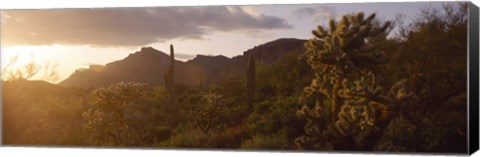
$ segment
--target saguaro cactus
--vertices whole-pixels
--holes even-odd
[[[247,104],[251,105],[254,101],[255,91],[255,58],[254,54],[250,54],[249,57],[246,69],[247,77]]]
[[[174,104],[175,102],[173,91],[174,91],[174,84],[175,80],[174,76],[175,66],[174,60],[175,62],[174,56],[174,52],[173,45],[170,45],[170,64],[168,69],[164,76],[165,86],[166,89],[170,96],[169,95],[169,100],[171,104]]]
[[[170,45],[170,64],[167,72],[164,76],[165,86],[168,91],[172,91],[173,89],[172,90],[174,83],[174,73],[175,69],[174,56],[174,52],[173,45]]]

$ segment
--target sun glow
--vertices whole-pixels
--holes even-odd
[[[24,71],[27,67],[28,66],[36,65],[37,66],[33,68],[38,68],[38,73],[31,77],[31,79],[40,79],[43,77],[40,75],[42,72],[42,67],[40,66],[50,64],[48,60],[45,60],[45,57],[41,57],[46,54],[41,55],[37,54],[35,50],[30,47],[22,46],[16,46],[14,47],[6,48],[2,49],[1,57],[1,61],[2,79],[7,79],[10,77],[9,73],[17,73],[19,71]]]
[[[37,74],[30,78],[29,80],[43,80],[52,83],[57,83],[65,79],[76,70],[82,68],[87,68],[91,65],[103,65],[112,61],[121,59],[125,57],[130,53],[134,52],[135,48],[105,48],[85,46],[59,45],[46,45],[42,46],[18,46],[6,47],[1,49],[1,69],[6,71],[2,71],[2,79],[6,79],[8,72],[14,72],[18,70],[25,70],[26,66],[32,63],[39,66],[39,70]],[[45,79],[45,69],[48,65],[51,71],[52,69],[58,72],[57,74],[58,78],[56,81]]]

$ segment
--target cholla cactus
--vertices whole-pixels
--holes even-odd
[[[147,92],[145,84],[133,83],[132,82],[126,83],[122,82],[108,87],[109,88],[101,88],[94,91],[92,93],[94,99],[88,110],[82,114],[85,121],[84,126],[84,131],[91,136],[90,142],[96,145],[105,146],[138,146],[148,144],[148,141],[152,142],[155,140],[149,131],[143,129],[145,122],[145,113],[148,108],[145,103]]]
[[[355,106],[348,104],[344,104],[341,108],[338,114],[338,120],[334,123],[335,128],[343,137],[352,136],[357,145],[362,145],[364,139],[371,130],[375,129],[374,122],[374,110],[366,105],[355,105]]]
[[[373,20],[376,14],[371,15],[365,19],[363,17],[363,13],[359,13],[354,16],[343,16],[339,24],[332,20],[330,22],[330,31],[326,31],[321,25],[313,33],[315,37],[304,44],[307,49],[308,63],[315,68],[320,68],[319,63],[321,64],[332,65],[346,71],[349,68],[368,68],[374,65],[387,63],[384,57],[383,52],[377,51],[376,46],[368,42],[366,39],[370,37],[374,37],[385,32],[385,31],[391,23],[387,22],[381,27],[374,26]]]
[[[327,88],[330,88],[330,111],[335,114],[341,104],[338,93],[343,83],[347,80],[350,82],[362,79],[369,79],[366,77],[376,77],[370,74],[373,70],[373,66],[387,63],[385,56],[382,52],[377,49],[375,45],[369,43],[367,39],[384,33],[390,24],[388,21],[381,27],[376,26],[373,21],[375,13],[364,19],[364,13],[358,13],[357,15],[343,16],[341,21],[338,23],[333,20],[329,22],[330,29],[328,30],[320,26],[313,32],[314,38],[308,41],[305,45],[306,49],[305,55],[308,63],[312,68],[316,74],[317,79],[325,83]],[[330,120],[335,121],[335,115]],[[377,84],[377,82],[373,82],[371,86]],[[379,89],[370,89],[374,92]]]
[[[388,63],[383,52],[379,51],[373,43],[369,42],[369,38],[375,37],[386,31],[391,23],[387,22],[381,26],[374,22],[375,13],[365,18],[362,12],[355,15],[343,16],[340,22],[330,21],[328,30],[321,26],[313,31],[314,38],[309,40],[305,45],[306,49],[305,55],[308,63],[316,75],[310,86],[305,88],[305,99],[311,98],[315,99],[315,104],[306,104],[297,112],[297,116],[308,121],[305,127],[305,135],[298,138],[295,143],[302,148],[319,149],[363,149],[363,147],[371,148],[375,141],[363,141],[367,137],[372,137],[373,132],[387,127],[381,122],[390,120],[390,111],[394,111],[398,105],[412,97],[413,93],[408,93],[406,88],[399,83],[393,86],[389,95],[381,86],[383,79],[376,71],[376,66]]]
[[[206,134],[208,134],[210,130],[216,121],[215,120],[218,114],[218,112],[223,106],[223,95],[218,94],[214,92],[210,92],[207,94],[203,95],[203,97],[206,102],[205,106],[202,107],[197,113],[198,117],[193,119],[195,123],[200,129],[200,130]]]

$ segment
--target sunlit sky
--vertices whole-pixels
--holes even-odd
[[[1,63],[3,68],[12,56],[18,56],[18,61],[12,68],[25,64],[32,59],[38,64],[43,65],[49,62],[58,64],[59,79],[56,83],[65,79],[77,69],[86,68],[93,63],[103,65],[109,62],[122,59],[146,46],[150,46],[167,53],[170,43],[175,46],[177,60],[185,61],[193,58],[196,54],[213,55],[223,55],[229,57],[240,55],[245,51],[257,45],[280,38],[293,38],[306,39],[311,38],[311,31],[318,25],[325,25],[330,18],[339,18],[343,14],[362,11],[368,14],[375,12],[380,19],[393,20],[397,14],[407,15],[406,22],[415,17],[421,8],[429,7],[434,8],[440,8],[444,2],[406,2],[402,3],[366,3],[330,4],[269,5],[241,6],[165,7],[125,8],[66,9],[28,10],[1,10]],[[42,75],[39,75],[31,79],[40,79]]]

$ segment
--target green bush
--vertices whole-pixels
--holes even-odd
[[[288,129],[284,128],[273,134],[269,134],[265,135],[263,134],[259,134],[255,135],[252,139],[246,140],[243,144],[242,142],[241,148],[244,149],[260,150],[265,149],[285,149],[289,148],[290,143],[289,140],[289,133]]]

